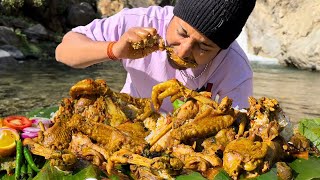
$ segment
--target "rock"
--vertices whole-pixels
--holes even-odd
[[[69,12],[68,10],[67,22],[69,26],[73,27],[83,25],[85,25],[89,23],[97,17],[97,16],[93,8],[90,4],[85,2],[82,2],[78,4],[71,5]]]
[[[0,68],[2,67],[1,65],[12,64],[12,63],[15,64],[17,63],[16,59],[13,58],[8,52],[1,49],[0,48]]]
[[[25,35],[26,34],[29,39],[36,40],[49,40],[49,34],[45,27],[40,24],[37,24],[24,30]]]
[[[256,6],[249,19],[246,25],[248,36],[249,51],[253,54],[266,57],[277,58],[282,65],[293,66],[301,69],[316,70],[320,70],[320,10],[320,0],[310,0],[306,1],[302,0],[257,0]]]
[[[9,53],[9,55],[13,57],[18,60],[24,59],[25,57],[23,53],[16,47],[11,45],[2,45],[4,46],[0,46],[0,50],[1,49]]]
[[[4,45],[7,44],[16,46],[19,45],[20,41],[18,37],[16,35],[12,28],[7,27],[3,26],[0,26],[0,45]]]
[[[0,58],[4,58],[11,57],[10,53],[7,52],[7,51],[0,49]]]
[[[15,17],[10,17],[10,18],[3,16],[5,17],[0,17],[0,26],[5,26],[10,27],[15,29],[20,28],[20,29],[24,29],[28,27],[29,27],[29,23],[25,20],[23,18]]]

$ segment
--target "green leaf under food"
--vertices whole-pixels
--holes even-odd
[[[277,173],[277,169],[275,168],[271,168],[271,170],[266,173],[265,173],[261,175],[256,178],[258,180],[267,180],[278,179]]]
[[[297,159],[288,165],[297,173],[297,176],[293,179],[298,180],[306,180],[320,178],[320,158],[314,157],[309,157],[309,159],[308,160],[304,159]]]
[[[111,180],[120,180],[120,178],[119,177],[115,175],[112,175],[108,178]]]
[[[175,110],[181,107],[181,105],[182,105],[186,102],[178,99],[177,99],[172,103],[173,105],[174,110]]]
[[[320,151],[320,118],[316,118],[318,119],[304,119],[299,122],[299,127],[298,125],[299,132],[312,142]]]
[[[51,114],[56,112],[59,108],[58,106],[51,106],[53,107],[41,108],[37,109],[30,112],[26,113],[26,116],[30,118],[33,117],[38,117],[51,118]]]
[[[206,180],[200,173],[196,172],[192,172],[192,173],[185,175],[181,175],[176,178],[176,180]]]
[[[75,174],[69,174],[64,171],[61,171],[56,168],[49,165],[49,163],[46,163],[44,167],[41,170],[33,179],[34,180],[82,180],[90,178],[93,178],[100,179],[100,175],[101,173],[97,166],[91,165],[89,165],[85,168],[81,170]]]
[[[220,170],[218,174],[214,177],[214,180],[232,180],[230,176],[228,175],[226,171],[222,170]]]

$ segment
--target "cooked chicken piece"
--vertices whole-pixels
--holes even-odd
[[[152,173],[151,169],[149,168],[136,166],[132,165],[131,167],[130,165],[130,170],[133,172],[132,175],[134,178],[134,179],[145,180],[162,180],[164,179]]]
[[[234,179],[238,179],[238,177],[242,170],[248,171],[248,172],[256,170],[257,168],[261,168],[263,164],[263,159],[266,155],[267,154],[268,146],[266,143],[262,142],[254,141],[244,138],[240,138],[231,142],[227,145],[223,154],[223,167],[226,172]]]
[[[235,132],[233,128],[226,128],[228,129],[223,129],[218,132],[215,136],[216,143],[223,146],[224,147],[232,141],[235,140],[236,133]]]
[[[199,111],[199,104],[194,100],[190,100],[185,103],[178,109],[173,113],[173,128],[177,128],[185,123],[185,121],[195,118]]]
[[[201,145],[204,147],[203,152],[209,153],[213,154],[218,153],[219,150],[223,152],[227,144],[234,140],[235,140],[236,135],[234,129],[232,128],[226,128],[228,129],[223,129],[218,132],[213,138],[213,136],[208,138],[203,141]]]
[[[218,154],[223,151],[225,147],[220,144],[217,143],[215,138],[216,137],[212,136],[208,138],[207,138],[203,141],[201,145],[203,148],[203,152],[210,154]],[[216,134],[218,135],[220,131]]]
[[[60,158],[61,156],[61,151],[57,151],[50,148],[47,148],[40,144],[35,141],[34,139],[26,138],[23,142],[24,146],[28,146],[32,152],[34,154],[45,157],[45,159],[56,158]]]
[[[277,100],[264,97],[263,97],[258,100],[252,97],[249,97],[249,101],[250,107],[248,112],[248,116],[251,120],[255,120],[252,123],[262,125],[267,124],[272,121],[276,121],[280,124],[281,128],[287,124],[283,124],[283,116],[283,112]]]
[[[265,163],[264,162],[264,166],[261,170],[261,172],[265,173],[265,172],[269,171],[274,164],[279,161],[283,160],[287,155],[284,151],[283,147],[284,143],[282,139],[281,138],[277,138],[272,141],[265,141],[265,142],[268,146],[267,154],[266,155],[264,159]]]
[[[174,144],[176,144],[187,139],[193,138],[196,137],[207,137],[215,134],[222,129],[223,129],[227,128],[233,124],[234,120],[234,112],[232,111],[228,114],[224,115],[220,115],[216,116],[214,112],[215,112],[213,108],[208,108],[204,113],[199,115],[193,120],[187,123],[186,123],[180,127],[172,130],[171,135],[173,143]]]
[[[310,149],[310,140],[309,140],[305,137],[299,133],[298,133],[291,137],[291,138],[289,142],[290,145],[294,147],[297,151],[306,151]]]
[[[133,123],[131,122],[127,122],[122,124],[121,123],[118,127],[117,125],[117,129],[123,133],[124,134],[128,136],[133,138],[137,138],[139,142],[139,140],[144,140],[144,139],[149,133],[150,132],[146,131],[142,123],[143,122],[137,122]]]
[[[205,172],[208,168],[222,165],[222,163],[221,159],[214,154],[208,154],[199,152],[195,152],[193,148],[192,147],[187,145],[180,144],[178,145],[173,147],[172,152],[171,154],[182,161],[184,165],[184,168],[198,171]]]
[[[132,164],[142,166],[149,168],[150,168],[153,162],[153,160],[134,153],[126,149],[121,149],[118,151],[113,153],[109,160],[110,161],[115,164],[115,163],[128,164]]]
[[[156,85],[153,89],[151,98],[135,98],[123,93],[114,92],[109,88],[104,80],[85,79],[75,84],[70,90],[70,98],[64,98],[54,119],[54,125],[46,130],[40,122],[41,130],[38,137],[24,140],[24,145],[28,146],[33,153],[49,159],[51,164],[63,170],[70,169],[77,159],[85,159],[98,166],[109,173],[116,173],[115,165],[129,164],[136,177],[142,179],[173,179],[183,172],[193,170],[198,171],[207,177],[213,177],[219,168],[223,167],[232,178],[237,179],[241,174],[245,177],[254,177],[269,170],[276,162],[281,161],[287,156],[299,152],[306,152],[311,146],[305,139],[296,135],[291,138],[291,142],[287,143],[281,132],[287,122],[277,100],[265,98],[257,100],[252,97],[249,98],[250,107],[244,111],[239,111],[232,108],[232,100],[226,97],[219,103],[211,99],[211,93],[205,92],[197,92],[187,88],[175,79]],[[171,101],[184,97],[187,102],[173,112],[164,115],[157,112],[163,100],[171,95]],[[135,44],[137,49],[159,45],[159,48],[165,48],[163,42],[158,41],[157,36],[141,44]],[[289,176],[286,170],[278,176]],[[279,165],[279,172],[287,167]]]
[[[280,128],[279,123],[275,121],[271,121],[271,122],[264,124],[253,124],[249,131],[250,135],[250,136],[254,141],[255,136],[259,136],[263,141],[271,141],[275,138],[279,136]]]
[[[156,116],[155,114],[159,114],[154,112],[153,111],[151,105],[151,99],[149,98],[135,98],[124,93],[119,93],[113,92],[111,97],[113,102],[115,102],[119,107],[126,115],[129,119],[134,120],[138,120],[142,121],[153,114]]]
[[[71,87],[69,92],[70,96],[74,99],[78,99],[79,97],[94,96],[107,95],[105,94],[111,93],[111,91],[104,80],[99,79],[95,80],[89,79],[85,79],[78,82],[73,86]]]
[[[50,148],[58,150],[62,150],[67,148],[68,144],[71,140],[71,136],[72,136],[70,128],[69,128],[65,125],[69,120],[72,116],[73,112],[72,104],[73,106],[72,100],[68,99],[69,98],[64,98],[55,117],[53,126],[44,132],[41,131],[37,134],[41,135],[39,136],[33,140],[40,143],[46,148]]]
[[[69,122],[68,121],[68,126],[73,129],[83,133],[84,134],[88,136],[92,139],[96,141],[108,150],[109,154],[111,154],[121,149],[122,148],[126,148],[131,150],[132,152],[140,154],[146,146],[147,145],[143,138],[139,137],[140,132],[134,133],[129,134],[132,135],[138,135],[136,136],[130,136],[111,126],[106,125],[104,124],[87,121],[82,117],[79,115],[75,114]]]
[[[113,102],[110,97],[105,97],[105,101],[106,101],[107,108],[106,112],[107,112],[109,118],[108,120],[109,122],[105,124],[109,124],[111,126],[115,127],[127,121],[128,119],[125,114],[125,113],[121,111],[120,107],[113,103]]]
[[[220,167],[215,167],[207,169],[207,171],[203,172],[202,175],[206,178],[211,180],[215,179],[215,176],[220,173],[220,172],[222,168]]]
[[[152,35],[151,37],[151,35],[139,42],[137,42],[131,43],[134,50],[135,49],[145,49],[147,47],[152,47],[156,46],[159,48],[156,50],[164,50],[164,41],[162,37],[157,34],[156,35]]]
[[[89,99],[95,103],[86,103],[87,106],[85,107],[84,103],[79,103],[83,105],[79,108],[83,111],[82,115],[88,118],[97,122],[105,123],[112,126],[116,126],[127,120],[143,120],[148,117],[152,114],[151,100],[147,98],[135,98],[123,93],[118,93],[111,90],[107,85],[105,81],[100,79],[96,80],[87,79],[80,81],[70,88],[70,93],[71,97],[76,101],[79,99],[84,98]],[[78,103],[75,109],[79,109]]]
[[[82,113],[87,109],[88,106],[93,104],[95,99],[84,98],[80,98],[76,101],[75,100],[74,109],[75,112],[73,113],[82,114],[83,116],[87,116],[86,115]]]
[[[276,163],[277,171],[277,176],[282,180],[289,180],[293,179],[293,176],[291,168],[284,162],[278,162]]]
[[[102,161],[106,161],[109,157],[109,154],[107,150],[93,143],[88,136],[83,135],[83,134],[78,132],[78,133],[73,134],[72,139],[70,143],[69,150],[71,152],[77,156],[81,158],[86,159],[86,156],[91,155],[95,157],[93,158],[98,158],[101,162],[101,163],[95,165],[101,165],[102,162]],[[87,152],[92,150],[94,152],[90,154],[90,152],[89,153]]]
[[[236,113],[231,107],[232,101],[226,97],[221,102],[218,106],[214,103],[207,103],[213,100],[204,101],[205,103],[198,101],[194,102],[194,99],[189,100],[182,106],[173,113],[173,117],[167,116],[166,120],[170,123],[158,128],[151,133],[146,139],[148,143],[152,146],[150,150],[152,151],[159,152],[164,150],[173,145],[176,145],[188,139],[197,138],[204,138],[216,134],[220,130],[228,127],[232,125],[235,119]],[[190,116],[186,115],[187,109],[193,110]],[[214,108],[210,105],[214,104]],[[195,119],[187,119],[192,117]],[[176,86],[180,88],[180,85]],[[196,114],[196,109],[198,111]]]
[[[77,159],[75,155],[65,150],[56,150],[46,147],[41,144],[38,143],[32,139],[28,138],[25,138],[23,142],[24,146],[28,146],[29,147],[31,152],[34,154],[45,157],[45,159],[51,160],[50,161],[50,165],[52,166],[56,166],[61,169],[67,170],[71,168],[71,166],[75,163]]]
[[[165,117],[158,113],[152,113],[152,115],[147,118],[143,121],[145,128],[146,128],[151,131],[155,131],[158,125],[156,125],[160,123],[160,121],[161,121],[165,119]],[[160,120],[161,118],[162,120]]]
[[[193,60],[187,60],[183,59],[176,55],[172,47],[168,47],[164,48],[166,49],[169,56],[174,62],[177,65],[184,68],[194,68],[198,66],[198,64]]]

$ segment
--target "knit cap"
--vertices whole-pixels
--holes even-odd
[[[224,49],[228,48],[231,43],[238,37],[242,30],[245,24],[255,5],[256,0],[179,0],[175,6],[173,11],[174,15],[180,18],[196,29],[219,46],[220,48]]]

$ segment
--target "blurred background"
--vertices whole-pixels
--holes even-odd
[[[101,63],[85,69],[73,69],[55,61],[54,56],[55,48],[61,40],[63,35],[73,27],[87,24],[96,18],[107,17],[112,15],[124,8],[145,7],[152,5],[164,6],[169,5],[174,5],[176,1],[166,0],[57,0],[0,0],[0,117],[16,114],[24,114],[34,109],[53,106],[58,106],[63,97],[68,97],[69,88],[81,79],[88,78],[104,78],[110,87],[115,90],[120,91],[124,83],[126,74],[120,63],[116,62]],[[254,97],[259,98],[264,96],[277,99],[286,114],[295,123],[304,118],[311,118],[320,117],[320,11],[320,0],[257,0],[256,6],[240,36],[237,40],[248,55],[254,72]]]

